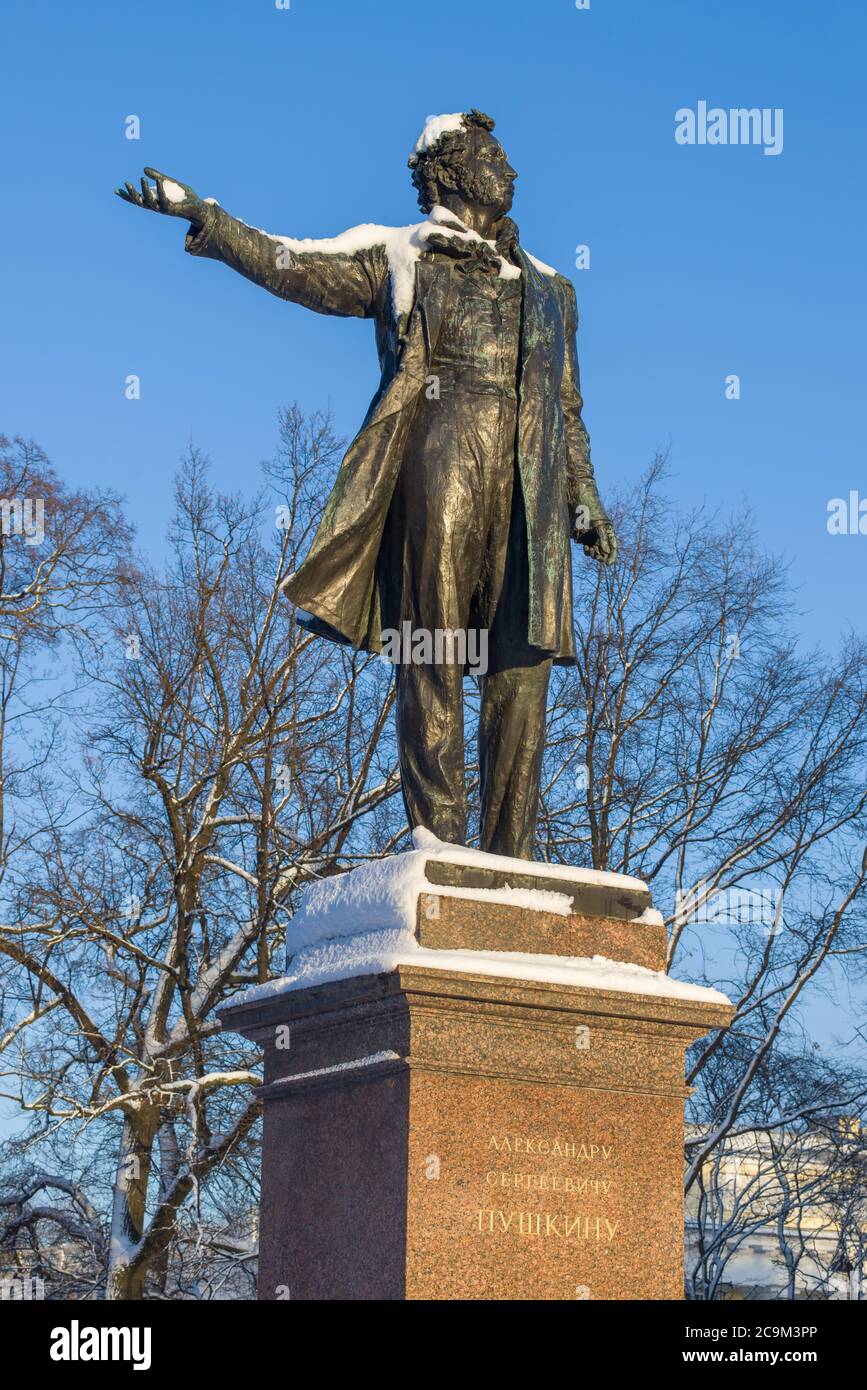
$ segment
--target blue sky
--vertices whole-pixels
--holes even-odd
[[[274,446],[276,409],[295,398],[307,409],[331,403],[342,433],[357,426],[378,378],[370,324],[320,317],[271,298],[221,267],[183,256],[183,224],[131,209],[112,197],[112,187],[154,163],[255,224],[288,235],[329,235],[360,221],[406,223],[418,216],[404,160],[427,113],[479,106],[494,115],[519,179],[514,212],[526,247],[576,280],[582,316],[580,347],[587,416],[600,483],[635,477],[658,446],[669,446],[681,494],[727,508],[749,500],[767,546],[789,555],[800,591],[804,640],[833,642],[846,624],[861,627],[867,537],[828,536],[827,499],[867,488],[862,437],[865,188],[862,69],[867,12],[861,1],[737,0],[713,5],[687,0],[596,0],[583,12],[570,0],[410,3],[389,0],[294,0],[282,11],[271,0],[38,7],[18,1],[4,18],[3,146],[1,431],[36,437],[70,482],[112,484],[125,494],[145,547],[159,547],[169,507],[171,474],[189,438],[210,454],[220,483],[243,487]],[[775,158],[754,147],[682,147],[674,141],[674,112],[703,100],[714,105],[784,108],[784,150]],[[129,372],[141,376],[141,401],[126,401],[122,383]],[[574,270],[576,244],[591,246],[590,270]],[[725,400],[724,378],[741,376],[741,400]],[[140,117],[141,140],[125,139],[125,117]]]

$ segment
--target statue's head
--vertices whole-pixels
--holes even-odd
[[[429,117],[408,162],[422,212],[428,213],[434,205],[448,201],[449,195],[456,195],[466,203],[489,209],[497,216],[506,215],[512,204],[514,182],[518,175],[510,165],[504,150],[492,133],[495,123],[492,118],[476,109],[465,113]]]

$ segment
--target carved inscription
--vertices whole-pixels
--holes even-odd
[[[474,1230],[483,1234],[523,1237],[553,1238],[565,1241],[611,1243],[621,1231],[621,1223],[598,1211],[598,1200],[608,1196],[616,1180],[607,1167],[615,1157],[613,1145],[567,1138],[510,1134],[490,1135],[483,1145],[492,1164],[499,1158],[498,1166],[492,1166],[485,1172],[486,1197],[474,1216]],[[503,1198],[532,1194],[566,1198],[568,1210],[524,1210],[503,1202]],[[571,1204],[584,1197],[580,1206]]]

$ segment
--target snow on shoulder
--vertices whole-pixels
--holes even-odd
[[[484,242],[496,252],[496,245],[465,226],[449,210],[437,205],[432,208],[427,220],[400,227],[361,223],[332,238],[293,238],[264,233],[292,254],[350,255],[379,246],[384,249],[388,262],[393,305],[397,316],[408,315],[414,305],[416,263],[427,249],[429,238],[434,234],[471,242]],[[501,257],[499,274],[502,279],[520,277],[520,268]]]
[[[526,252],[527,257],[536,269],[541,273],[552,278],[558,274],[555,268],[542,261],[530,253]]]

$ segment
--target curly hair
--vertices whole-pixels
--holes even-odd
[[[490,132],[496,127],[493,118],[476,109],[463,113],[463,129],[445,132],[427,151],[411,154],[407,164],[412,170],[412,181],[417,191],[420,210],[428,214],[437,201],[437,186],[453,187],[460,186],[466,177],[465,159],[468,152],[468,132],[474,128]]]

